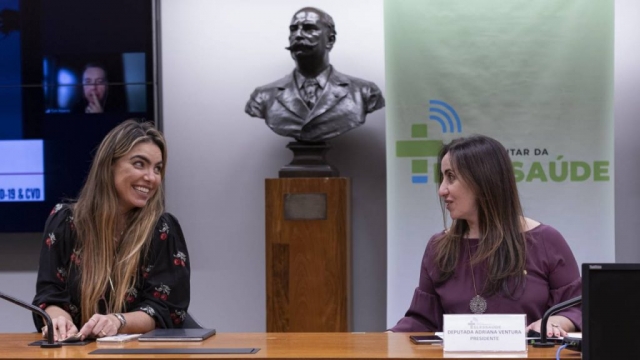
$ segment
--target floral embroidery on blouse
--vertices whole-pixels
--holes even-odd
[[[157,221],[147,252],[139,256],[139,268],[134,286],[125,293],[125,312],[141,310],[153,317],[157,327],[169,328],[182,325],[182,320],[176,321],[176,316],[180,319],[181,312],[186,314],[190,298],[190,266],[186,261],[188,254],[186,243],[178,221],[171,214],[165,213]],[[43,309],[54,305],[66,310],[72,316],[75,326],[81,328],[80,289],[80,267],[82,260],[82,255],[77,246],[77,235],[72,207],[68,204],[58,204],[53,209],[46,223],[41,250],[35,297],[32,304]],[[40,316],[34,316],[34,322],[38,331],[44,325]]]
[[[155,288],[155,293],[154,291],[153,295],[155,298],[159,298],[164,301],[166,301],[171,291],[171,289],[168,285],[161,284],[161,285]]]
[[[65,282],[67,277],[67,270],[64,268],[61,267],[57,268],[57,271],[56,275],[59,280],[63,282]]]
[[[138,293],[136,289],[134,288],[129,288],[131,289],[127,290],[127,302],[132,303],[136,300]]]
[[[49,247],[47,248],[51,249],[51,246],[55,244],[56,240],[55,234],[52,232],[53,233],[49,233],[48,237],[45,240],[45,244]]]
[[[151,271],[152,271],[153,267],[153,265],[144,266],[144,264],[141,268],[141,270],[143,278],[148,278]]]
[[[171,313],[170,317],[171,317],[174,323],[174,324],[179,325],[177,324],[183,323],[186,317],[186,311],[180,310],[175,310],[175,311]]]
[[[147,305],[142,307],[138,310],[140,310],[148,314],[149,316],[154,317],[155,313],[155,311],[151,306]]]
[[[166,222],[162,224],[162,228],[159,230],[160,234],[160,240],[166,240],[168,236],[169,232],[169,227],[167,223]]]
[[[186,263],[187,258],[185,254],[181,252],[177,252],[177,253],[173,255],[174,259],[174,265],[183,267],[187,264]]]
[[[54,214],[60,210],[61,208],[62,210],[63,204],[58,203],[60,204],[56,204],[50,213],[50,215]]]

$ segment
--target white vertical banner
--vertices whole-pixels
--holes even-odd
[[[387,325],[391,326],[402,317],[409,305],[418,280],[421,260],[428,238],[445,227],[437,196],[434,167],[441,144],[457,137],[482,134],[496,138],[508,149],[513,162],[525,215],[555,227],[565,236],[579,263],[592,261],[614,262],[613,113],[613,1],[557,0],[472,1],[458,0],[386,0],[385,5],[385,43],[386,59],[388,192]]]

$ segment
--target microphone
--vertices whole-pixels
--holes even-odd
[[[54,348],[61,347],[62,345],[54,342],[52,321],[49,315],[45,311],[40,308],[33,305],[17,299],[0,292],[0,297],[8,301],[39,314],[44,317],[48,330],[47,339],[46,343],[42,343],[40,346],[43,348]]]
[[[558,312],[582,302],[582,298],[583,297],[579,296],[572,299],[563,302],[553,306],[545,312],[543,316],[541,321],[540,334],[540,341],[533,344],[534,347],[552,347],[556,345],[555,343],[547,341],[547,325],[549,317]]]

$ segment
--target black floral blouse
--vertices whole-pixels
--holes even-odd
[[[181,327],[185,318],[190,299],[190,268],[186,243],[180,226],[176,218],[168,213],[164,213],[157,222],[147,254],[141,257],[141,265],[135,285],[127,293],[125,312],[143,311],[155,319],[156,327],[163,328]],[[82,254],[76,250],[77,235],[74,227],[72,211],[69,204],[58,204],[52,211],[45,225],[44,240],[41,251],[35,297],[32,304],[43,309],[50,305],[59,306],[70,314],[77,328],[81,327],[79,280],[79,265],[82,260]],[[38,331],[45,325],[39,315],[34,315],[34,322]],[[99,304],[100,312],[106,312],[104,304]]]

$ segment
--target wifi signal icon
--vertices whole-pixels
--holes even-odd
[[[457,113],[452,106],[443,101],[439,100],[430,100],[429,103],[430,104],[429,111],[430,112],[429,119],[438,122],[442,128],[442,132],[445,133],[449,132],[454,133],[454,132],[461,133],[462,131],[462,125],[459,117]],[[455,127],[453,126],[455,121]]]

